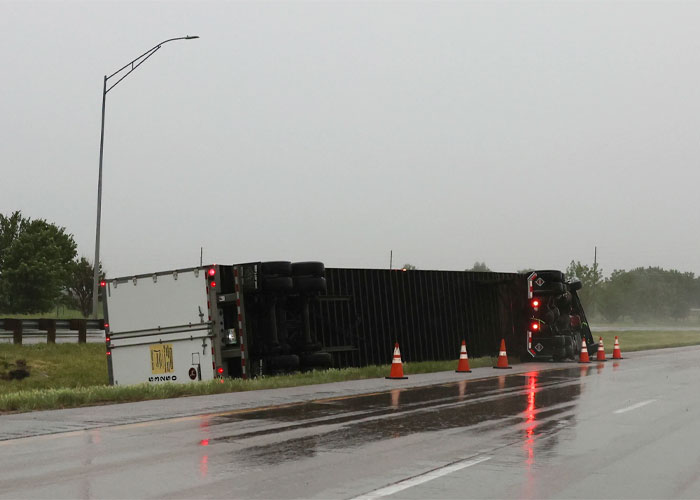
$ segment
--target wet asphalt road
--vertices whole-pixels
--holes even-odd
[[[16,438],[1,435],[4,427],[22,436],[19,426],[28,424],[17,416],[0,417],[0,479],[0,498],[371,498],[700,498],[700,347],[627,354],[623,361],[589,364],[534,365],[525,373],[479,369],[468,375],[451,375],[465,380],[412,389],[407,387],[361,396],[342,396],[258,409],[225,410],[203,415],[189,415],[167,420],[147,420],[131,424],[119,420],[120,406],[102,407],[100,421],[80,423],[86,430],[53,424],[54,433]],[[115,412],[111,424],[104,411]]]

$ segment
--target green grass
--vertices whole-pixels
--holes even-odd
[[[610,331],[606,332],[594,332],[593,335],[596,340],[601,336],[603,337],[606,352],[611,352],[614,344],[614,337],[618,335],[622,353],[635,351],[673,347],[679,347],[700,344],[700,331],[667,331],[663,332],[655,331]]]
[[[201,383],[119,386],[107,386],[107,371],[103,344],[70,344],[17,346],[0,343],[0,374],[14,366],[17,360],[26,360],[32,376],[20,381],[0,380],[0,412],[64,408],[101,404],[267,389],[384,377],[389,374],[390,365],[340,369],[285,375],[260,377],[253,380],[228,379],[223,382],[215,381]],[[633,351],[700,344],[700,331],[658,332],[637,331],[615,332],[596,332],[594,337],[603,336],[607,352],[611,354],[615,334],[619,337],[622,353]],[[404,363],[405,375],[455,370],[457,359],[453,361],[435,361]],[[469,359],[471,367],[492,366],[494,360],[490,358]]]
[[[105,360],[105,346],[101,343],[80,344],[74,343],[63,343],[61,344],[47,344],[25,345],[0,344],[0,374],[14,368],[17,360],[25,360],[29,367],[30,377],[20,380],[0,380],[0,394],[11,392],[41,389],[88,387],[98,385],[104,385],[108,383],[107,364]]]
[[[0,411],[28,411],[46,409],[66,408],[107,403],[129,402],[158,399],[290,387],[353,380],[386,377],[389,373],[390,365],[358,368],[334,369],[268,377],[264,376],[252,380],[230,379],[195,383],[179,384],[166,383],[157,385],[145,384],[126,386],[81,386],[73,388],[25,389],[0,394]],[[404,373],[409,374],[428,373],[455,369],[456,361],[447,362],[430,362],[404,363]],[[470,360],[471,367],[491,366],[494,362],[489,358]]]

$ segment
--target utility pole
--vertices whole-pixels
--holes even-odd
[[[593,312],[592,316],[595,316],[596,310],[595,292],[597,277],[597,246],[594,246],[594,255],[593,274],[594,282],[593,280],[591,295],[591,303]]]

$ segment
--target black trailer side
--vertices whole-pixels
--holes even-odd
[[[449,360],[457,358],[461,341],[466,340],[470,355],[474,357],[497,355],[501,338],[505,338],[510,353],[519,357],[523,348],[523,335],[527,322],[522,312],[526,306],[526,279],[518,274],[474,272],[327,268],[326,275],[328,290],[313,304],[312,327],[322,344],[332,351],[337,366],[356,366],[390,363],[395,342],[399,342],[403,361]]]
[[[525,334],[527,327],[527,284],[525,276],[513,273],[325,268],[325,291],[310,295],[298,294],[293,290],[283,293],[267,293],[258,286],[244,287],[244,301],[247,320],[245,325],[252,373],[267,372],[266,365],[295,368],[292,356],[298,356],[304,369],[305,361],[323,363],[322,353],[329,353],[328,364],[336,367],[363,366],[390,362],[395,342],[399,342],[404,361],[450,360],[458,357],[461,341],[466,340],[470,357],[496,356],[502,338],[506,340],[509,355],[517,357],[525,353]],[[260,265],[247,264],[241,268],[241,272],[253,277]]]

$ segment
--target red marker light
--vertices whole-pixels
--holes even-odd
[[[540,327],[539,323],[535,322],[534,321],[531,325],[531,330],[533,331],[537,331],[541,328]]]
[[[214,268],[209,268],[208,271],[208,275],[212,277],[216,274],[216,269]]]
[[[105,287],[106,285],[106,281],[102,280],[101,282],[100,280],[100,285],[101,287]]]
[[[104,326],[104,328],[109,328],[109,323],[105,323]]]
[[[217,371],[219,374],[223,374],[224,370],[223,367],[219,367],[217,370]]]
[[[209,444],[209,439],[203,439],[205,440],[201,440],[200,443],[201,446],[208,446]]]
[[[538,299],[533,299],[535,300],[532,300],[531,304],[533,308],[538,308],[540,304],[540,303]]]
[[[108,356],[112,355],[111,354],[111,351],[107,351],[106,354]]]
[[[210,286],[211,288],[215,288],[216,287],[216,283],[217,282],[214,281],[210,282]]]
[[[110,341],[110,337],[106,337],[106,339],[105,339],[108,344]]]

